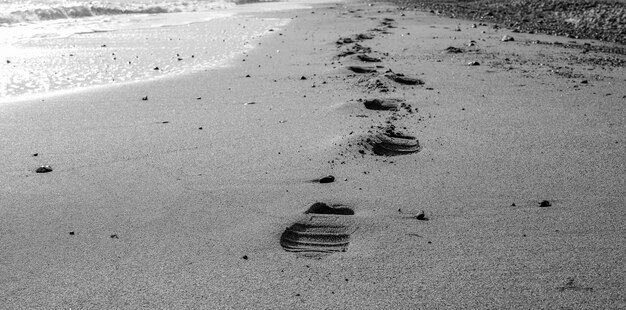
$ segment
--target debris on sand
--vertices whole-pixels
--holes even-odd
[[[335,181],[335,177],[331,175],[327,175],[329,176],[324,177],[320,179],[319,178],[319,183],[331,183]]]
[[[34,171],[37,173],[46,173],[51,172],[54,170],[48,165],[43,165],[45,166],[41,166]]]

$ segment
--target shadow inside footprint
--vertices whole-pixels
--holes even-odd
[[[345,67],[349,70],[356,73],[373,73],[377,72],[377,71],[376,67],[370,66],[347,66],[349,67]]]
[[[315,202],[304,214],[323,214],[346,215],[354,215],[354,211],[350,208],[345,206],[339,205],[332,206],[319,202]]]
[[[362,61],[365,62],[381,62],[381,59],[379,58],[372,57],[368,55],[364,54],[356,56]]]
[[[292,252],[304,253],[310,256],[317,256],[337,252],[343,252],[347,251],[351,235],[357,228],[351,220],[354,211],[350,208],[345,206],[332,206],[319,202],[312,205],[305,213],[307,217],[300,220],[285,229],[280,238],[280,243],[285,251]]]
[[[400,99],[386,98],[388,99],[377,99],[365,100],[363,103],[366,108],[372,110],[390,110],[395,111],[399,110],[400,106],[400,104],[404,102],[404,100]]]

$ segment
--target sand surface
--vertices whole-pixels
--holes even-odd
[[[404,12],[386,4],[318,4],[311,10],[265,13],[269,17],[293,18],[288,26],[267,37],[234,66],[171,79],[129,85],[0,106],[2,173],[0,196],[0,309],[473,309],[625,309],[626,138],[626,70],[600,64],[609,56],[554,44],[572,39],[511,32],[420,12]],[[317,201],[351,207],[357,213],[340,219],[354,229],[347,251],[315,257],[284,251],[279,241],[286,227],[310,217],[302,212]],[[419,139],[421,151],[401,156],[379,156],[372,153],[372,137],[390,126]],[[378,63],[363,63],[354,55],[338,57],[355,43],[335,44],[338,39],[371,34],[373,38],[357,42],[373,50],[367,55],[383,59]],[[367,110],[362,100],[391,97],[407,101],[398,111]],[[423,85],[401,85],[384,76],[388,70],[424,81]],[[379,66],[376,73],[356,74],[346,66]],[[311,181],[331,174],[336,182],[321,184]],[[33,172],[41,165],[50,165],[54,171],[41,174]],[[449,46],[463,48],[463,53],[445,53]],[[414,218],[423,209],[429,221]],[[502,35],[514,36],[515,41],[501,42]],[[550,201],[551,207],[538,207],[542,200]],[[382,26],[383,18],[395,19]]]

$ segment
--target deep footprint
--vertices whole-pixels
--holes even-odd
[[[280,243],[284,250],[290,252],[296,252],[308,254],[322,254],[347,251],[351,235],[357,228],[350,219],[354,212],[352,209],[344,206],[332,206],[322,203],[315,203],[305,212],[308,216],[296,222],[286,229],[281,236]]]
[[[366,100],[363,102],[365,107],[368,109],[373,110],[390,110],[395,111],[399,110],[400,106],[404,101],[405,100],[399,99],[373,99],[371,100]]]
[[[373,152],[377,155],[385,155],[389,156],[404,155],[415,153],[421,150],[419,142],[415,137],[398,133],[385,132],[377,135],[370,141],[373,147]]]

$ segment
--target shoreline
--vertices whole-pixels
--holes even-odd
[[[626,218],[623,154],[625,150],[624,71],[595,63],[607,55],[592,51],[587,54],[555,44],[532,44],[535,40],[567,43],[567,38],[515,33],[416,11],[404,11],[392,5],[348,2],[315,5],[313,9],[255,15],[293,19],[288,26],[264,38],[234,66],[162,80],[50,98],[43,105],[36,101],[1,107],[5,147],[0,151],[6,162],[0,213],[0,277],[5,285],[0,301],[7,308],[216,308],[221,309],[368,308],[624,308],[623,222]],[[318,215],[336,220],[350,239],[346,251],[312,257],[288,251],[281,244],[287,228],[317,216],[304,213],[317,201],[355,211],[353,215]],[[381,109],[369,110],[364,103],[372,99],[386,100]],[[51,165],[53,172],[38,174],[33,172],[40,165]],[[401,156],[379,156],[377,147]],[[333,174],[334,182],[319,184],[319,179]],[[503,35],[515,37],[515,41],[501,42]],[[422,209],[428,221],[417,217]]]

